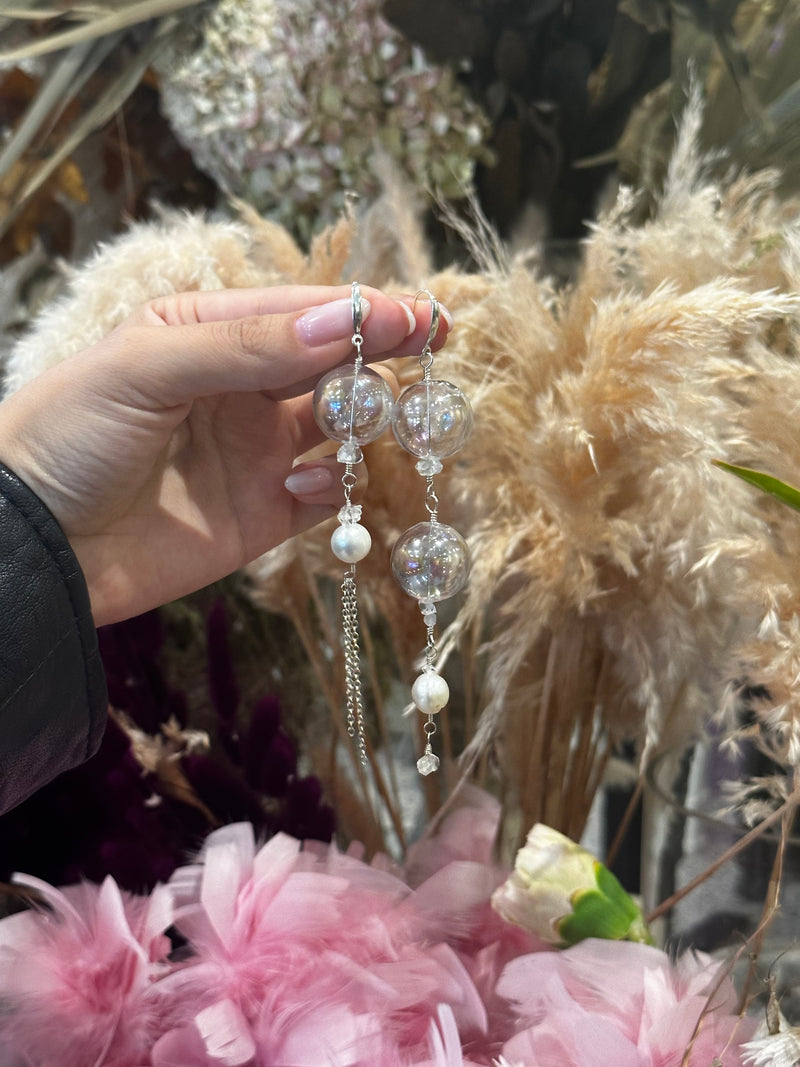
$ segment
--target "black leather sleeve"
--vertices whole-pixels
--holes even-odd
[[[106,722],[107,692],[85,580],[73,551],[56,520],[35,494],[8,469],[0,464],[0,813],[9,809],[60,773],[87,759],[97,748]]]

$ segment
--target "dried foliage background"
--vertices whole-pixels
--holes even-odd
[[[450,628],[447,645],[463,689],[450,715],[449,750],[464,753],[445,778],[452,789],[463,770],[493,780],[505,799],[507,848],[538,818],[579,837],[609,755],[624,738],[636,737],[641,758],[699,728],[744,678],[767,692],[760,721],[771,752],[789,769],[797,762],[798,727],[791,550],[797,536],[795,515],[764,505],[710,462],[722,456],[789,476],[800,467],[785,398],[797,395],[798,227],[796,203],[777,194],[777,175],[768,171],[716,181],[696,147],[702,107],[698,96],[685,117],[657,207],[646,222],[637,222],[638,196],[626,187],[592,227],[574,283],[560,287],[543,275],[535,257],[512,257],[478,215],[468,226],[451,216],[481,269],[434,271],[404,189],[388,189],[382,202],[359,219],[344,220],[303,253],[283,229],[248,212],[236,223],[175,215],[134,227],[73,275],[67,293],[48,307],[8,361],[9,388],[102,335],[143,298],[172,290],[295,280],[333,283],[357,274],[368,283],[415,285],[423,278],[455,314],[458,324],[435,369],[464,387],[475,404],[477,432],[443,484],[443,513],[468,535],[475,558],[469,592]],[[331,713],[339,731],[342,684],[328,531],[323,528],[272,553],[251,570],[259,604],[293,620],[325,701],[305,718],[307,752],[341,814],[345,831],[378,848],[387,824],[405,840],[396,771],[373,760],[370,782],[355,764],[343,775],[324,724]],[[420,647],[417,611],[392,581],[386,562],[392,542],[422,508],[420,480],[387,437],[366,450],[371,479],[364,510],[377,548],[360,568],[368,633],[378,639],[368,652],[377,750],[391,751],[393,728],[383,709],[387,676],[409,682]],[[414,365],[398,368],[401,378],[414,376]],[[441,799],[432,789],[427,799],[432,811]]]
[[[456,85],[486,118],[485,152],[476,172],[476,186],[484,211],[502,235],[523,246],[545,237],[548,256],[563,273],[574,260],[574,245],[610,184],[620,177],[647,192],[640,209],[646,211],[661,184],[691,75],[704,87],[706,100],[700,143],[753,170],[777,165],[785,189],[797,188],[800,14],[794,0],[491,0],[384,0],[383,16],[433,63],[452,70]],[[24,282],[23,302],[9,301],[2,316],[7,325],[25,317],[44,275],[52,274],[52,254],[82,258],[98,235],[122,227],[124,216],[147,217],[153,200],[195,207],[221,202],[219,189],[180,145],[159,111],[159,82],[154,70],[207,16],[211,29],[217,5],[189,0],[115,0],[96,8],[67,1],[56,10],[34,0],[0,9],[0,264],[15,261],[16,271],[5,274],[6,290]],[[425,220],[440,267],[463,251],[431,215]],[[372,0],[348,0],[347,18],[352,22]],[[253,0],[261,5],[252,21],[254,35],[268,14],[269,0]],[[225,69],[211,71],[224,99]],[[220,63],[225,63],[225,43],[210,41]],[[248,44],[240,25],[241,46]]]
[[[147,5],[115,3],[99,11],[68,4],[57,15],[33,5],[0,12],[0,256],[8,389],[101,336],[142,299],[181,289],[296,281],[431,287],[456,315],[457,327],[435,368],[474,397],[476,437],[440,481],[444,514],[468,534],[474,555],[473,580],[447,634],[448,673],[459,680],[442,741],[449,760],[441,784],[425,781],[420,799],[405,776],[414,728],[397,714],[419,650],[419,614],[389,578],[386,555],[397,534],[422,512],[420,480],[387,440],[366,452],[372,478],[365,513],[377,550],[361,568],[374,750],[380,753],[365,776],[342,741],[340,669],[328,532],[323,529],[261,560],[245,578],[261,612],[290,619],[306,658],[286,663],[280,682],[285,693],[303,694],[289,710],[302,752],[336,808],[343,838],[400,849],[466,776],[489,783],[505,801],[503,850],[509,852],[537,818],[578,837],[609,759],[623,741],[633,739],[640,763],[719,714],[732,734],[753,734],[778,767],[770,782],[769,811],[791,796],[800,746],[796,517],[714,469],[714,457],[759,467],[792,482],[800,469],[796,432],[798,272],[797,152],[800,13],[791,1],[613,0],[592,3],[385,0],[384,15],[434,62],[445,64],[487,120],[486,152],[469,195],[426,210],[419,190],[404,187],[383,167],[381,200],[364,199],[334,227],[311,226],[306,241],[244,204],[230,205],[160,115],[157,57],[179,40],[182,19],[200,19],[207,7],[158,0]],[[259,652],[247,647],[249,672]]]

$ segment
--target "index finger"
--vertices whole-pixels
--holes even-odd
[[[350,287],[294,287],[265,290],[226,290],[182,295],[155,300],[117,329],[114,394],[130,396],[135,404],[161,409],[190,402],[197,398],[229,392],[262,391],[277,399],[300,394],[311,388],[320,375],[352,356],[352,325]],[[366,288],[362,295],[369,304],[362,329],[365,358],[419,355],[428,335],[431,311],[419,305],[418,319],[410,315],[409,308],[379,290]],[[286,306],[293,309],[230,318],[231,312]],[[435,345],[442,344],[447,332],[446,318],[436,334]],[[321,294],[328,299],[310,309],[305,301]],[[302,327],[310,318],[315,324],[314,331]]]
[[[185,325],[235,320],[254,316],[301,313],[341,299],[351,299],[351,286],[324,286],[289,285],[246,289],[227,289],[189,292],[153,299],[128,320],[132,325],[136,319],[148,324]],[[375,336],[368,317],[363,323],[364,355],[401,356],[418,354],[425,342],[431,321],[431,308],[408,293],[393,298],[373,287],[360,285],[362,297],[373,305],[390,300],[403,306],[413,325],[404,344],[390,353],[385,348],[383,335]],[[444,342],[453,322],[448,311],[440,305],[444,319],[431,343],[432,350],[437,350]]]

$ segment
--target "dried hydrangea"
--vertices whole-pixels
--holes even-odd
[[[382,156],[401,168],[418,188],[456,197],[472,177],[476,160],[484,155],[487,121],[450,70],[430,65],[422,53],[380,17],[381,0],[219,0],[198,30],[188,27],[180,39],[159,59],[163,109],[181,141],[226,192],[245,199],[259,210],[303,236],[338,217],[350,192],[369,197],[380,186],[375,164]]]

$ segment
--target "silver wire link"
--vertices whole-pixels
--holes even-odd
[[[435,630],[433,626],[429,626],[427,630],[427,638],[425,650],[425,658],[427,666],[433,666],[438,656],[438,650],[436,645]]]
[[[434,487],[433,476],[427,478],[427,482],[425,500],[425,506],[430,516],[432,522],[436,522],[438,513],[439,500]]]
[[[352,492],[357,483],[357,478],[353,471],[353,464],[347,463],[345,468],[345,472],[342,477],[342,481],[345,503],[346,505],[350,505]]]

